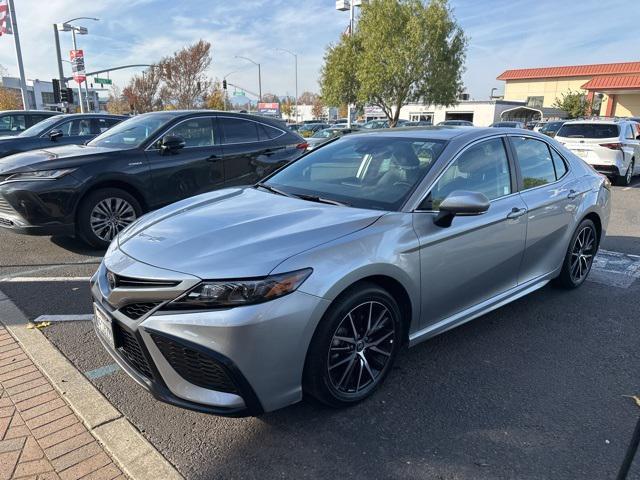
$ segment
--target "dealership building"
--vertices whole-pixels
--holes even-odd
[[[640,116],[640,62],[615,63],[533,68],[507,70],[496,78],[505,82],[504,100],[524,102],[531,115],[535,115],[534,111],[539,111],[550,108],[561,95],[570,91],[581,91],[593,103],[593,115],[627,117]],[[525,109],[519,113],[525,114]]]

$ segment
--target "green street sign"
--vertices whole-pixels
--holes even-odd
[[[236,90],[238,91],[234,91],[233,95],[236,96],[245,96],[245,92],[240,90]]]
[[[107,78],[104,78],[94,77],[94,83],[95,83],[103,85],[110,85],[112,84],[112,80]]]

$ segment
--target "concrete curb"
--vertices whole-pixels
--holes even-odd
[[[15,304],[0,291],[0,321],[21,345],[27,354],[59,392],[97,440],[103,445],[113,459],[128,476],[135,480],[184,479],[179,473],[97,389],[46,338],[38,329],[27,329],[28,320]]]

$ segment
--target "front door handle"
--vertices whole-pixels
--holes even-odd
[[[512,210],[507,216],[508,219],[515,219],[520,217],[526,214],[527,213],[527,209],[525,208],[521,208],[513,207]]]
[[[577,197],[577,196],[581,194],[577,191],[573,189],[571,189],[567,195],[568,200],[569,199],[573,199]]]

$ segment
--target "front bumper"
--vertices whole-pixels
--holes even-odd
[[[155,268],[135,261],[118,250],[112,249],[90,282],[95,303],[113,322],[115,336],[113,346],[98,333],[101,343],[126,372],[159,400],[188,409],[228,416],[255,415],[291,404],[302,398],[301,380],[307,349],[316,325],[328,305],[328,301],[298,291],[286,296],[266,303],[235,308],[192,312],[163,311],[162,306],[199,282],[199,278]],[[112,288],[107,283],[107,270],[128,278],[172,279],[179,282],[177,286],[155,290]],[[155,299],[158,304],[138,319],[127,317],[131,305]],[[127,350],[120,335],[124,335],[129,343],[135,341],[140,350],[132,353]]]

